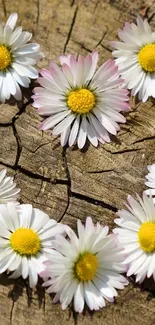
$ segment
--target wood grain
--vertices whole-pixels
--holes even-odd
[[[78,217],[84,222],[87,215],[91,215],[95,220],[108,225],[112,229],[116,211],[124,206],[124,202],[128,194],[142,193],[147,164],[155,163],[155,106],[153,100],[143,104],[131,97],[131,109],[127,116],[127,123],[121,126],[121,130],[111,144],[101,145],[96,149],[88,144],[85,149],[81,151],[75,146],[71,148],[62,148],[59,143],[59,139],[52,136],[50,131],[45,132],[39,131],[38,126],[42,119],[31,105],[31,89],[24,92],[23,102],[17,103],[12,99],[5,104],[1,104],[0,125],[0,168],[7,167],[9,175],[14,175],[16,181],[21,190],[21,202],[30,202],[46,212],[53,218],[69,225],[76,229],[76,222]],[[51,59],[58,63],[58,56],[63,53],[78,53],[85,55],[97,47],[99,54],[99,66],[106,59],[111,58],[111,49],[108,42],[117,38],[117,30],[122,27],[125,21],[134,21],[139,13],[148,18],[152,26],[155,27],[155,6],[154,1],[109,0],[36,0],[32,1],[20,0],[0,0],[0,19],[4,21],[10,13],[17,11],[19,15],[19,21],[25,29],[33,33],[33,39],[41,44],[41,48],[46,57],[39,63],[38,67],[46,67]],[[26,281],[19,279],[15,281],[11,281],[3,274],[0,278],[0,325],[45,325],[70,324],[88,325],[91,321],[95,325],[135,325],[139,322],[148,325],[155,325],[155,289],[151,282],[144,285],[144,289],[134,285],[133,279],[130,279],[130,285],[119,294],[114,304],[107,303],[107,307],[94,314],[87,310],[81,315],[75,315],[69,307],[64,313],[59,305],[53,305],[50,297],[44,291],[40,283],[35,290],[30,290]]]

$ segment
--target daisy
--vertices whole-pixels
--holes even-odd
[[[85,302],[91,310],[97,310],[100,308],[105,306],[105,300],[112,302],[117,294],[115,289],[123,289],[129,282],[119,273],[124,271],[124,268],[121,263],[123,256],[119,247],[117,247],[117,238],[114,234],[108,235],[109,230],[107,226],[103,227],[98,224],[94,225],[90,217],[87,217],[85,228],[78,219],[77,227],[78,225],[78,236],[67,226],[65,230],[69,238],[69,241],[60,235],[56,236],[56,240],[52,243],[54,248],[51,252],[50,257],[51,261],[45,262],[46,268],[41,274],[44,278],[51,278],[44,283],[43,286],[49,286],[47,293],[56,293],[53,302],[61,301],[63,311],[71,302],[74,298],[74,308],[76,312],[83,312]]]
[[[17,200],[20,189],[16,187],[16,183],[13,182],[13,177],[6,177],[6,173],[7,173],[6,169],[4,169],[0,171],[0,204],[6,204],[8,202],[12,202],[17,204]]]
[[[61,69],[55,63],[51,62],[49,70],[43,69],[40,71],[41,77],[38,78],[38,83],[43,87],[36,87],[34,90],[34,107],[38,108],[38,114],[45,116],[50,116],[41,123],[40,130],[53,129],[53,135],[57,135],[61,134],[61,145],[64,146],[68,141],[69,147],[73,145],[76,140],[79,149],[83,148],[86,142],[86,137],[95,147],[100,143],[110,142],[110,134],[115,135],[120,128],[117,122],[125,123],[126,119],[119,112],[128,110],[129,106],[128,101],[128,92],[124,89],[119,89],[123,81],[119,78],[118,69],[114,61],[110,59],[105,63],[95,73],[98,59],[98,52],[94,51],[85,58],[80,55],[77,60],[70,54],[66,56],[60,56]]]
[[[121,227],[114,229],[114,233],[118,235],[119,242],[124,248],[124,252],[127,256],[123,263],[128,265],[128,269],[127,276],[136,275],[136,282],[142,283],[145,278],[153,276],[155,281],[155,207],[152,198],[147,196],[144,192],[142,200],[137,194],[138,199],[137,201],[131,196],[128,197],[128,201],[129,205],[126,205],[129,210],[121,210],[117,213],[120,218],[115,219],[115,223]]]
[[[147,185],[150,189],[145,190],[145,193],[148,195],[152,194],[150,195],[155,196],[155,168],[155,164],[148,166],[147,167],[149,171],[148,175],[146,175],[147,182],[146,180],[145,185]],[[154,196],[153,200],[155,204],[155,197]]]
[[[37,70],[33,67],[41,57],[40,47],[38,44],[32,43],[26,44],[32,38],[32,34],[28,32],[22,31],[22,27],[15,28],[18,16],[17,13],[12,13],[8,19],[4,28],[0,23],[0,101],[4,102],[9,99],[12,94],[17,100],[22,100],[22,95],[21,91],[20,86],[28,88],[30,83],[30,79],[35,79],[39,76]]]
[[[113,53],[113,55],[116,59],[116,64],[118,65],[120,74],[126,80],[125,86],[132,90],[130,94],[134,95],[138,94],[140,100],[144,102],[148,99],[149,96],[155,97],[155,33],[151,31],[151,28],[146,20],[143,21],[139,16],[137,19],[137,24],[131,23],[126,22],[123,30],[119,31],[118,35],[121,41],[122,42],[115,41],[110,44],[116,49]]]
[[[28,204],[24,204],[19,207],[17,212],[15,205],[11,203],[6,204],[8,205],[0,205],[0,273],[6,272],[13,272],[10,278],[16,278],[21,276],[25,279],[29,276],[29,281],[30,287],[34,287],[37,283],[38,279],[38,273],[44,269],[43,261],[47,260],[48,256],[50,252],[51,245],[51,241],[56,234],[63,231],[63,226],[58,224],[55,220],[49,218],[49,216],[40,210],[32,207],[32,205]]]

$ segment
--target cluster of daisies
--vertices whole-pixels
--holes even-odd
[[[84,148],[87,138],[93,146],[97,147],[99,143],[111,142],[111,135],[116,135],[120,127],[118,123],[125,123],[126,119],[121,112],[126,112],[129,108],[128,88],[133,96],[138,94],[140,100],[145,102],[149,96],[155,97],[155,33],[151,29],[147,21],[143,21],[139,16],[137,19],[137,24],[131,23],[126,23],[123,29],[118,34],[120,41],[111,42],[112,47],[115,49],[112,53],[115,60],[110,59],[106,62],[96,71],[98,59],[98,53],[96,50],[85,57],[79,55],[78,58],[71,54],[59,56],[61,67],[51,61],[49,69],[41,69],[38,76],[38,71],[34,66],[43,56],[40,50],[40,45],[33,43],[28,43],[33,35],[28,32],[22,31],[22,27],[15,28],[18,17],[16,13],[12,13],[8,19],[5,26],[0,25],[0,101],[5,102],[12,95],[18,100],[22,99],[21,87],[29,87],[30,80],[38,78],[38,86],[34,88],[33,102],[33,106],[37,108],[39,114],[45,117],[40,126],[40,130],[51,130],[54,136],[60,135],[61,146],[77,144],[78,148]]]
[[[118,217],[114,220],[118,226],[110,233],[108,227],[93,223],[91,217],[87,217],[86,221],[84,226],[79,219],[77,225],[77,235],[69,226],[58,223],[43,212],[29,204],[21,204],[17,201],[20,190],[13,181],[12,177],[6,177],[6,170],[0,171],[0,273],[7,272],[10,278],[17,278],[21,276],[25,279],[28,278],[30,287],[36,286],[39,275],[43,280],[43,286],[48,287],[47,293],[56,293],[53,302],[61,301],[62,309],[66,309],[73,299],[74,308],[76,312],[82,312],[86,303],[91,310],[97,310],[105,305],[105,301],[113,302],[117,294],[117,289],[123,289],[129,282],[123,274],[127,272],[127,276],[136,275],[136,281],[140,283],[147,277],[153,276],[155,282],[155,206],[152,197],[147,195],[149,190],[150,195],[155,193],[155,165],[148,166],[149,172],[146,184],[151,188],[143,194],[142,200],[137,194],[137,200],[130,196],[128,198],[127,210],[121,210],[117,212]]]
[[[117,289],[122,289],[129,283],[124,274],[136,276],[136,281],[141,283],[145,278],[153,276],[155,281],[155,197],[155,170],[155,165],[148,166],[149,171],[146,184],[150,188],[145,191],[141,199],[137,194],[137,200],[130,196],[128,198],[127,210],[119,210],[115,222],[117,226],[111,233],[108,227],[93,223],[91,217],[87,218],[84,226],[79,219],[77,225],[77,235],[69,226],[58,223],[43,212],[29,204],[19,204],[18,199],[20,190],[16,185],[11,177],[6,177],[6,170],[0,171],[0,273],[7,272],[10,278],[19,278],[28,279],[30,287],[36,287],[39,275],[43,280],[43,286],[48,287],[47,293],[55,293],[54,302],[60,301],[63,310],[73,301],[75,312],[83,312],[85,302],[92,311],[105,306],[105,301],[113,302],[117,294]],[[80,149],[84,147],[88,139],[93,146],[97,147],[99,142],[103,143],[111,141],[111,135],[116,135],[120,127],[118,123],[125,123],[127,119],[121,114],[129,110],[129,89],[132,95],[138,95],[140,100],[144,102],[151,96],[155,97],[155,35],[147,22],[138,17],[137,24],[127,22],[118,35],[121,41],[112,42],[114,60],[110,59],[97,70],[98,54],[96,50],[85,57],[79,55],[77,59],[71,54],[59,56],[61,67],[51,61],[49,70],[43,69],[39,71],[34,67],[43,56],[39,44],[29,43],[32,36],[29,32],[22,31],[22,27],[15,28],[18,16],[14,12],[8,19],[5,26],[0,25],[0,101],[4,102],[9,99],[12,94],[17,101],[22,99],[22,87],[29,87],[31,80],[38,78],[38,87],[34,88],[33,105],[37,109],[39,114],[45,117],[40,127],[41,131],[51,129],[54,136],[61,135],[61,146],[77,144]]]

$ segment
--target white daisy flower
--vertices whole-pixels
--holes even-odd
[[[146,190],[145,189],[145,193],[148,195],[150,195],[154,196],[153,201],[155,204],[155,164],[151,165],[147,166],[147,167],[149,171],[148,175],[146,175],[147,182],[146,180],[145,185],[146,185],[150,188]]]
[[[84,147],[87,138],[96,148],[98,141],[102,143],[111,142],[109,134],[115,135],[120,128],[117,122],[125,123],[126,119],[119,112],[128,110],[129,106],[128,101],[128,92],[124,89],[119,89],[123,81],[119,78],[118,69],[114,61],[109,60],[101,66],[97,72],[95,72],[98,59],[98,52],[94,51],[85,58],[80,55],[76,61],[74,56],[70,54],[66,56],[60,56],[61,69],[55,63],[51,62],[49,70],[43,69],[39,73],[43,76],[38,78],[38,82],[43,87],[38,87],[34,89],[35,96],[33,96],[34,102],[33,106],[37,108],[40,115],[48,116],[41,125],[40,130],[53,129],[53,135],[57,135],[61,134],[61,145],[64,146],[68,141],[69,147],[73,145],[76,140],[80,149]]]
[[[91,310],[97,310],[100,308],[105,306],[105,300],[112,302],[114,301],[114,297],[118,295],[116,289],[123,289],[129,282],[119,273],[125,270],[121,263],[123,258],[121,250],[117,245],[117,238],[114,234],[108,235],[109,229],[107,226],[103,227],[98,224],[94,225],[90,217],[87,217],[85,228],[78,219],[78,236],[67,226],[65,230],[69,238],[69,241],[60,235],[56,236],[56,240],[53,243],[54,248],[51,252],[50,261],[45,262],[46,268],[41,274],[44,278],[49,279],[42,286],[49,286],[47,293],[56,293],[53,303],[59,300],[64,311],[74,298],[74,308],[76,312],[83,312],[85,302]]]
[[[6,169],[4,169],[0,171],[0,204],[6,204],[8,202],[12,202],[16,204],[18,203],[17,201],[18,195],[20,191],[20,189],[16,187],[16,183],[13,182],[13,177],[6,177],[6,173],[7,173]]]
[[[116,49],[113,53],[113,55],[116,59],[116,63],[119,67],[119,71],[121,75],[126,81],[125,86],[132,90],[131,94],[134,95],[138,94],[140,100],[144,102],[148,99],[149,96],[155,97],[155,33],[151,31],[151,28],[146,20],[143,21],[139,16],[137,19],[137,24],[131,23],[126,22],[123,30],[119,31],[118,35],[121,41],[122,42],[115,41],[110,44]]]
[[[35,79],[39,76],[37,70],[33,67],[41,57],[40,46],[34,43],[26,43],[32,38],[32,34],[28,32],[22,31],[22,27],[15,28],[18,16],[17,13],[12,13],[8,19],[4,28],[0,23],[0,101],[4,102],[9,99],[12,94],[17,100],[22,100],[22,95],[21,91],[20,86],[28,88],[30,83],[30,79]]]
[[[136,275],[136,282],[143,282],[144,278],[153,276],[155,281],[155,207],[152,198],[147,196],[144,192],[142,200],[137,194],[138,200],[137,201],[129,195],[128,200],[129,205],[126,205],[129,211],[125,210],[121,210],[117,213],[120,218],[115,219],[115,223],[121,227],[114,229],[114,233],[118,235],[119,242],[124,248],[124,252],[127,256],[123,263],[128,265],[128,269],[127,276]]]
[[[55,220],[49,218],[49,216],[40,210],[32,207],[30,204],[24,204],[19,207],[17,212],[15,205],[9,202],[7,205],[0,205],[0,273],[6,272],[13,272],[10,278],[15,278],[22,276],[25,280],[28,276],[30,287],[34,287],[37,283],[38,279],[38,273],[44,269],[43,262],[48,259],[48,255],[52,246],[51,241],[55,235],[63,231],[63,226],[58,224]]]

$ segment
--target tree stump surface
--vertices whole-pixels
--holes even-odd
[[[145,187],[144,182],[148,164],[155,162],[155,105],[151,100],[144,104],[136,102],[135,98],[131,98],[131,110],[126,116],[128,121],[121,128],[116,139],[110,144],[100,145],[97,149],[89,145],[82,151],[78,150],[76,146],[65,149],[60,146],[59,139],[52,136],[50,131],[45,132],[39,131],[38,126],[42,119],[31,105],[31,90],[27,90],[23,102],[16,103],[13,99],[4,104],[0,104],[0,136],[1,140],[0,151],[0,168],[7,168],[10,175],[14,175],[16,182],[21,189],[21,202],[30,203],[46,212],[53,218],[69,225],[75,230],[78,217],[85,222],[86,216],[91,215],[97,221],[107,225],[112,229],[114,225],[115,212],[119,209],[124,207],[124,202],[128,194],[135,195],[135,191],[141,195]],[[153,0],[71,0],[36,0],[32,1],[20,0],[0,0],[0,19],[4,22],[11,12],[18,12],[20,21],[24,29],[33,33],[33,40],[41,44],[41,48],[46,57],[39,63],[38,67],[47,67],[51,59],[58,63],[58,56],[63,53],[78,53],[85,55],[95,49],[99,50],[99,65],[112,56],[109,41],[117,39],[117,30],[123,26],[125,21],[135,21],[137,15],[147,16],[151,24],[155,29],[155,4]],[[0,325],[55,325],[63,323],[63,325],[87,325],[91,322],[95,325],[154,325],[155,321],[155,287],[150,280],[141,287],[137,285],[130,278],[130,285],[118,293],[115,304],[107,302],[106,307],[98,312],[91,313],[87,310],[81,315],[75,315],[70,308],[63,312],[59,303],[53,306],[51,297],[45,293],[40,283],[35,290],[30,290],[26,281],[19,279],[15,281],[9,280],[7,275],[0,275]]]

